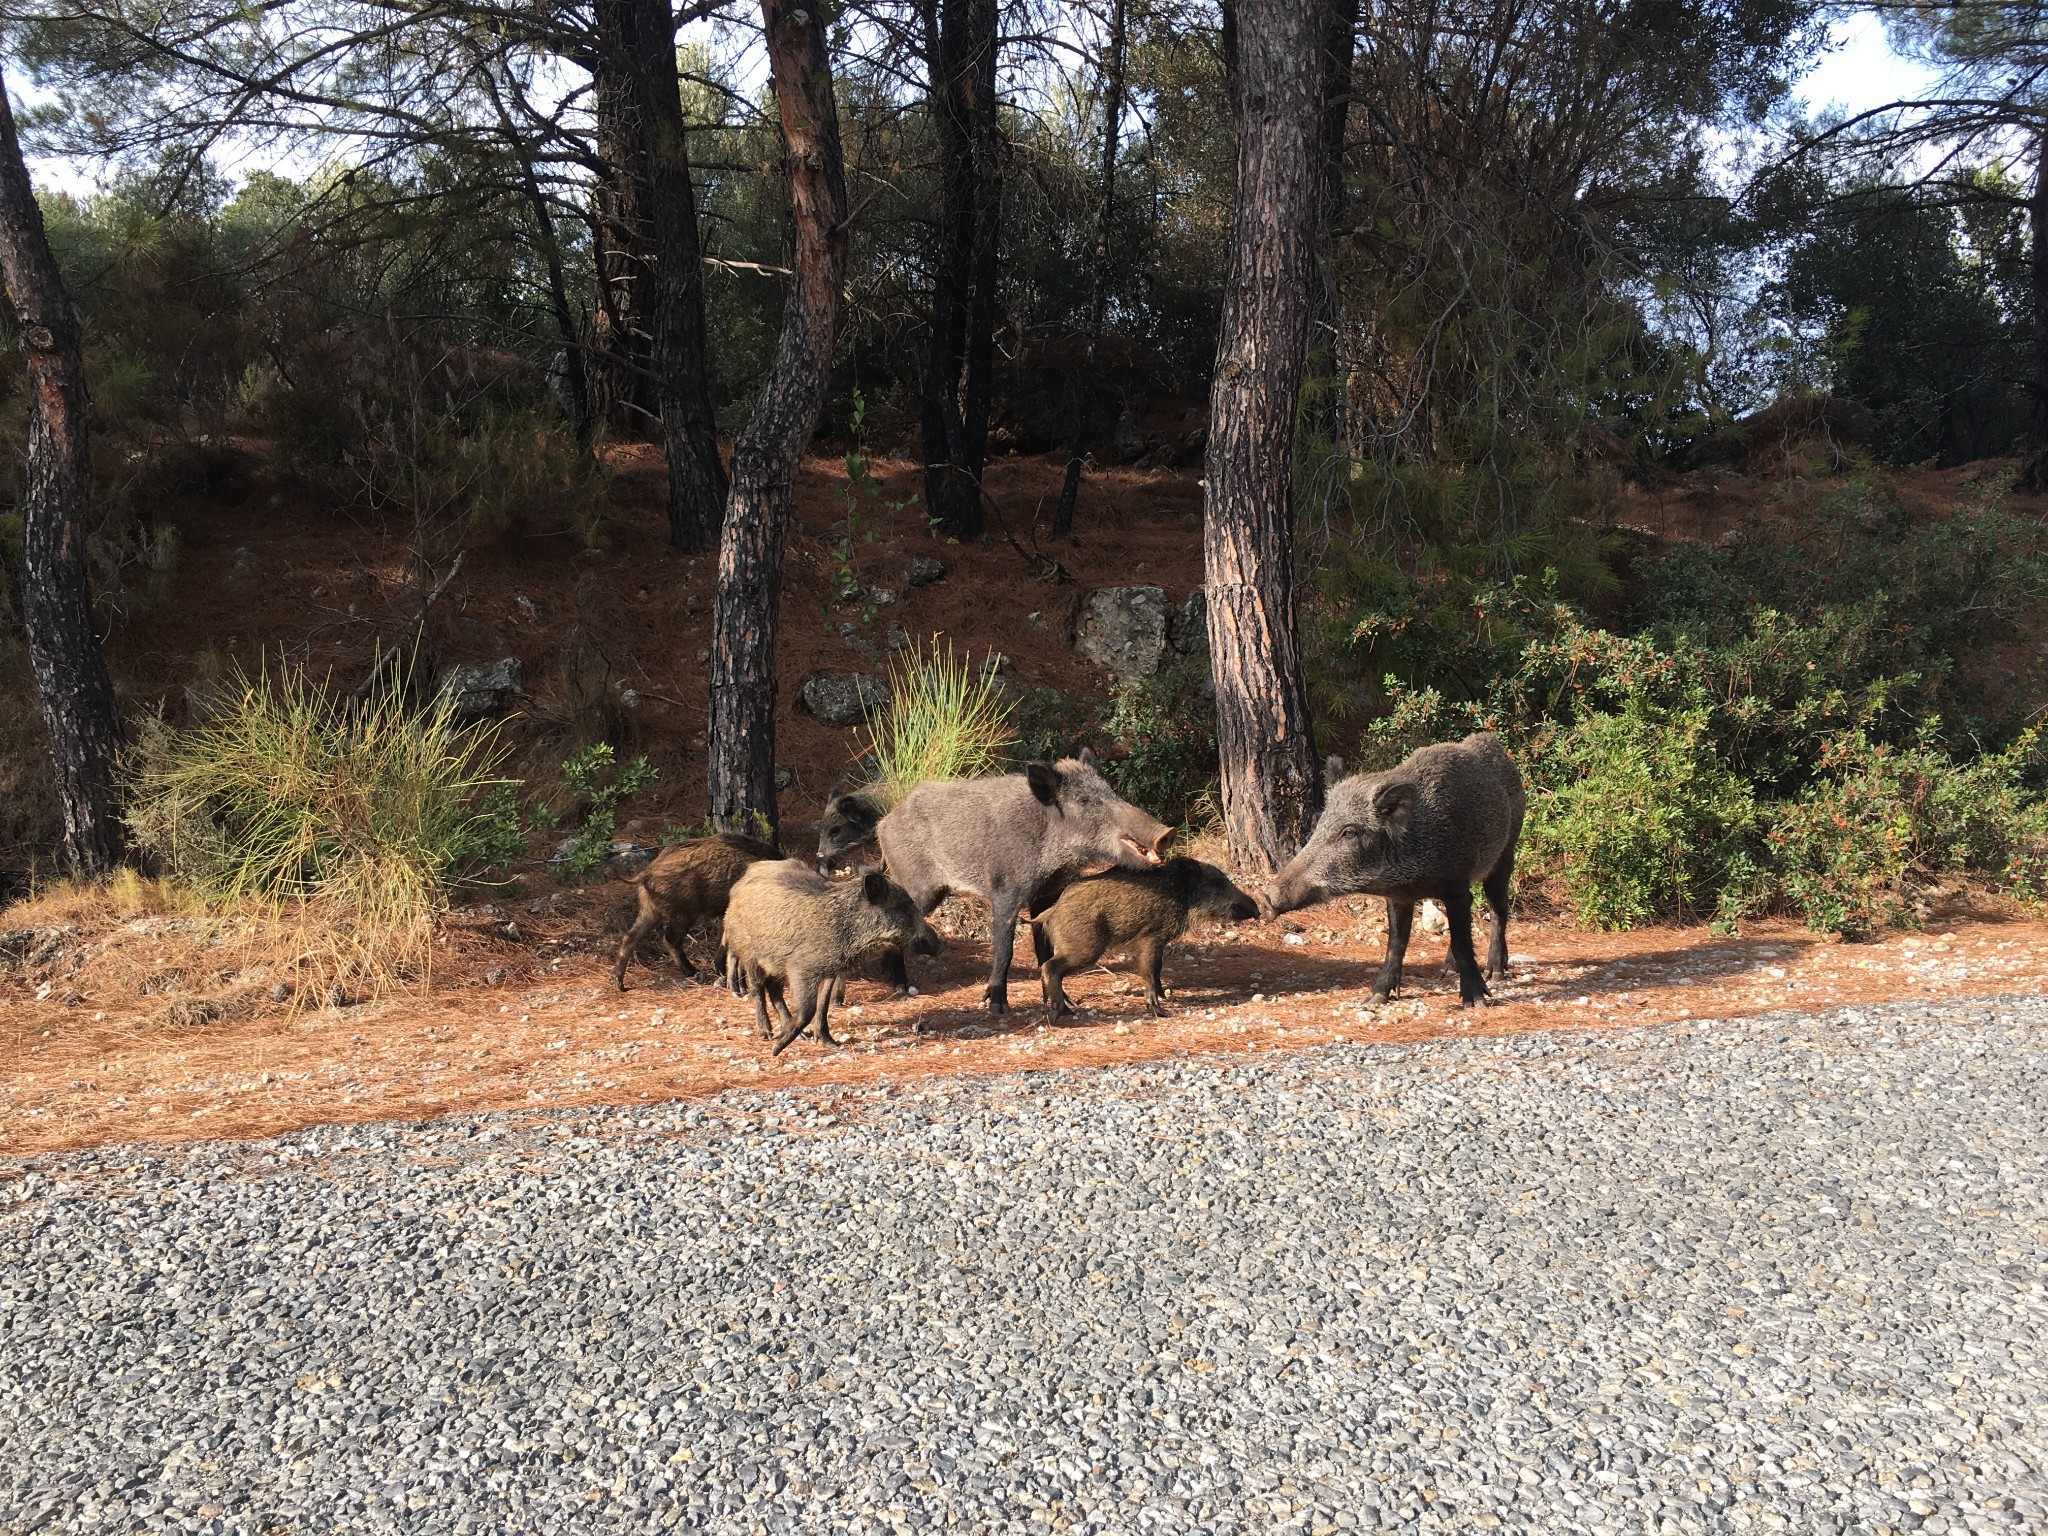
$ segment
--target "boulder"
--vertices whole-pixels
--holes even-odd
[[[920,554],[912,556],[907,563],[905,571],[905,584],[912,589],[945,581],[948,573],[945,564],[935,557]]]
[[[442,677],[440,695],[450,700],[452,717],[457,725],[472,725],[504,715],[520,691],[521,662],[510,657],[485,665],[477,666],[459,665],[451,667]]]
[[[1170,608],[1163,590],[1155,585],[1094,589],[1082,602],[1073,642],[1076,651],[1123,682],[1155,672],[1166,649]]]
[[[1169,643],[1175,652],[1182,655],[1207,654],[1208,648],[1206,589],[1198,587],[1194,589],[1169,622]]]
[[[887,680],[877,675],[848,671],[820,670],[806,678],[801,689],[801,705],[823,724],[839,727],[859,725],[871,714],[885,710],[892,700]]]

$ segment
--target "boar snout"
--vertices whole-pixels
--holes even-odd
[[[915,937],[909,947],[912,954],[928,957],[935,956],[943,952],[944,944],[938,933],[927,924]]]
[[[1299,868],[1301,861],[1297,859],[1283,870],[1261,894],[1266,916],[1276,916],[1310,905],[1321,899],[1323,894],[1318,885],[1307,873]]]

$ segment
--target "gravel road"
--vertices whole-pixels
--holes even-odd
[[[928,1531],[2048,1531],[2048,1001],[2010,999],[1794,1015],[1646,1031],[1512,1037],[722,1099],[685,1105],[323,1130],[250,1145],[110,1149],[0,1167],[0,1532],[154,1529],[223,1532]]]

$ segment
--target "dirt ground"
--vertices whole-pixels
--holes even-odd
[[[1368,1001],[1384,931],[1377,904],[1350,898],[1282,921],[1196,931],[1168,957],[1171,1017],[1147,1016],[1141,986],[1121,960],[1067,982],[1080,1016],[1042,1027],[1031,972],[1012,978],[1016,1010],[998,1021],[976,1007],[988,960],[985,940],[964,936],[916,972],[922,995],[896,1002],[876,983],[855,983],[834,1025],[838,1047],[801,1040],[776,1059],[753,1031],[751,1007],[716,987],[636,964],[623,997],[608,988],[616,894],[582,892],[517,905],[470,909],[451,925],[433,991],[358,1006],[181,1026],[168,1023],[159,999],[101,1007],[87,994],[0,989],[0,1153],[27,1154],[110,1142],[253,1138],[319,1124],[431,1118],[444,1113],[670,1101],[738,1087],[828,1089],[835,1084],[1296,1049],[1338,1040],[1401,1041],[1562,1028],[1609,1028],[1866,1002],[2027,992],[2048,984],[2048,922],[1977,920],[1857,946],[1821,939],[1792,923],[1760,923],[1729,939],[1696,927],[1588,935],[1565,923],[1519,922],[1510,927],[1513,973],[1494,1008],[1460,1009],[1442,938],[1417,932],[1405,995],[1378,1009]],[[113,934],[142,960],[201,945],[231,964],[235,935],[162,917],[132,920]]]
[[[1186,1053],[1283,1049],[1335,1039],[1398,1039],[1731,1015],[1767,1008],[2033,990],[2048,976],[2048,923],[1982,919],[1857,947],[1826,942],[1793,925],[1756,925],[1729,941],[1699,929],[1588,935],[1559,920],[1518,920],[1511,937],[1518,965],[1498,1007],[1466,1013],[1438,974],[1442,939],[1417,936],[1409,995],[1380,1010],[1365,1006],[1384,931],[1376,905],[1349,901],[1300,915],[1298,933],[1270,923],[1196,935],[1169,963],[1177,1014],[1152,1021],[1131,979],[1099,971],[1068,983],[1084,1014],[1046,1029],[1027,1005],[1000,1022],[976,1009],[987,947],[969,934],[920,977],[925,995],[899,1003],[857,983],[834,1050],[804,1041],[772,1060],[729,995],[636,967],[624,998],[605,986],[624,893],[604,886],[457,910],[439,943],[431,989],[337,1010],[265,1003],[277,948],[245,927],[172,914],[104,914],[59,937],[44,964],[0,971],[0,1152],[27,1153],[108,1141],[260,1136],[313,1124],[556,1105],[642,1102],[721,1090],[1126,1061]],[[850,497],[844,463],[821,454],[802,475],[784,599],[777,757],[791,770],[781,809],[791,846],[856,758],[860,733],[818,723],[795,705],[803,678],[816,667],[884,668],[891,628],[914,641],[941,634],[972,656],[1000,651],[1012,683],[1101,698],[1107,682],[1068,646],[1068,616],[1089,586],[1157,583],[1176,604],[1202,580],[1199,470],[1102,469],[1084,481],[1076,541],[1056,546],[1059,573],[1029,555],[1062,473],[1057,457],[1004,457],[990,465],[991,537],[968,545],[935,544],[921,529],[911,461],[877,461],[878,495]],[[619,828],[646,840],[703,816],[705,677],[715,556],[680,557],[666,547],[658,453],[643,444],[613,449],[613,507],[591,548],[563,529],[528,529],[471,550],[431,621],[443,661],[522,660],[527,696],[507,730],[514,772],[546,782],[595,717],[661,774]],[[122,616],[109,638],[110,661],[125,702],[184,719],[193,683],[286,659],[349,686],[417,611],[405,530],[303,505],[259,479],[234,503],[191,500],[166,510],[183,538],[177,601]],[[1720,540],[1797,516],[1793,480],[1716,468],[1622,487],[1616,524],[1650,540]],[[1909,517],[1936,518],[2000,464],[1896,476]],[[855,576],[874,601],[848,606],[831,597],[848,534]],[[921,552],[946,561],[946,581],[911,589],[904,565]],[[65,923],[32,903],[0,911],[0,930]],[[2048,517],[2048,498],[2013,496],[2012,507]],[[1020,1005],[1038,996],[1028,973],[1012,985]]]

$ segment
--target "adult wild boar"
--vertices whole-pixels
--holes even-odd
[[[754,997],[761,1033],[769,1034],[768,1007],[772,1001],[783,1025],[772,1046],[776,1055],[811,1025],[822,1043],[832,1043],[828,1019],[837,983],[882,953],[910,949],[922,954],[938,954],[942,943],[903,890],[878,870],[854,879],[834,882],[793,861],[757,864],[733,885],[726,912],[723,932],[730,972],[739,972]]]
[[[1022,773],[963,781],[932,781],[915,786],[880,822],[876,834],[888,871],[928,915],[949,894],[970,894],[986,902],[992,912],[992,971],[985,998],[992,1013],[1007,1012],[1007,983],[1018,915],[1043,911],[1073,877],[1114,867],[1140,868],[1157,864],[1173,830],[1116,795],[1085,750],[1078,759],[1028,763]],[[907,986],[898,959],[893,980]]]
[[[1468,1006],[1488,1000],[1488,990],[1473,951],[1471,884],[1481,882],[1494,921],[1485,975],[1503,976],[1507,966],[1506,928],[1509,885],[1527,803],[1521,777],[1498,739],[1490,733],[1474,733],[1460,742],[1423,747],[1390,771],[1346,777],[1329,791],[1325,809],[1304,849],[1278,874],[1265,896],[1273,912],[1285,912],[1344,894],[1373,894],[1385,897],[1388,931],[1385,960],[1372,997],[1383,1002],[1398,989],[1416,902],[1429,897],[1441,903],[1448,919],[1450,951],[1459,973],[1461,1001]]]

